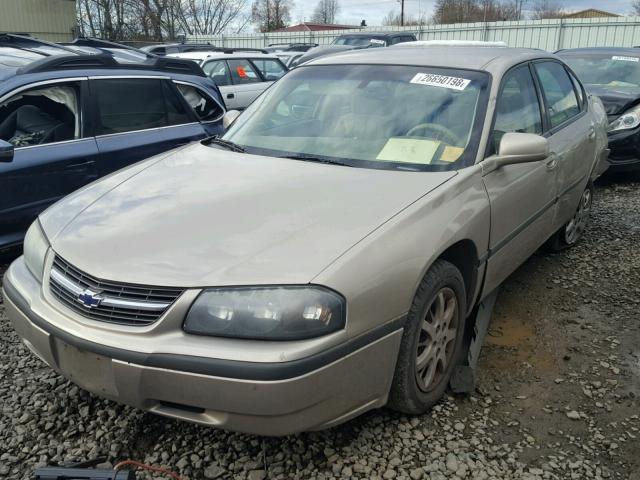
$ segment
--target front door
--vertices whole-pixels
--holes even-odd
[[[0,100],[0,138],[15,146],[13,159],[9,162],[0,162],[0,248],[21,242],[27,228],[43,210],[64,196],[98,178],[96,161],[98,152],[94,137],[85,138],[85,126],[81,122],[86,102],[86,79],[76,79],[72,81],[54,81],[23,89]]]
[[[536,250],[550,235],[555,214],[557,189],[556,182],[556,165],[549,160],[506,166],[485,175],[484,180],[491,204],[491,224],[490,245],[485,284],[486,291],[490,292],[495,288]],[[498,154],[500,138],[508,132],[543,134],[543,120],[540,99],[528,63],[514,68],[504,76],[496,105],[495,121],[489,154]]]
[[[202,65],[202,69],[216,85],[219,89],[228,110],[238,109],[238,101],[236,95],[236,87],[232,83],[228,65],[225,60],[207,60]]]

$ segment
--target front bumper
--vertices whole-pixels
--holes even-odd
[[[303,358],[279,362],[252,362],[152,351],[140,352],[105,344],[78,334],[79,329],[65,328],[65,322],[72,326],[73,319],[48,304],[38,281],[27,270],[22,257],[13,263],[5,275],[3,288],[7,315],[26,346],[53,369],[88,391],[113,400],[166,416],[227,429],[263,435],[284,435],[301,431],[327,428],[347,420],[365,411],[385,405],[392,379],[402,332],[402,318],[386,324],[372,332]]]
[[[609,134],[609,147],[611,151],[609,156],[610,168],[611,172],[617,172],[636,171],[640,170],[640,127],[632,130],[615,132]]]

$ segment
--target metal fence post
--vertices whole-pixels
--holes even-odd
[[[562,44],[563,40],[563,36],[564,22],[562,18],[560,18],[559,21],[558,35],[557,38],[556,50],[559,50],[563,48]]]

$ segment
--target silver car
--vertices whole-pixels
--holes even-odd
[[[272,435],[327,428],[385,404],[407,414],[422,414],[443,396],[454,368],[466,354],[465,329],[473,329],[471,311],[543,243],[560,250],[576,243],[585,229],[593,192],[592,181],[607,163],[606,115],[599,100],[586,95],[581,83],[558,57],[536,50],[497,48],[416,46],[356,51],[315,60],[288,73],[238,117],[223,138],[193,144],[133,165],[70,195],[40,215],[27,234],[23,255],[5,272],[4,285],[6,312],[26,345],[47,364],[86,390],[157,414],[233,430]]]
[[[207,76],[209,76],[219,88],[228,109],[244,109],[275,81],[284,75],[288,70],[283,60],[277,54],[264,54],[259,50],[241,49],[237,51],[209,51],[180,53],[167,55],[168,57],[188,59],[198,62]]]

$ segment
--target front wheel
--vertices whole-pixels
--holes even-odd
[[[592,205],[593,199],[594,188],[591,182],[589,182],[582,194],[580,200],[573,217],[551,237],[548,243],[548,247],[553,251],[560,251],[574,245],[580,240],[587,225]]]
[[[438,259],[426,274],[419,287],[409,312],[404,330],[389,400],[389,407],[404,413],[420,414],[432,407],[444,394],[455,365],[459,363],[463,342],[466,312],[465,289],[463,278],[458,269],[449,262]]]

